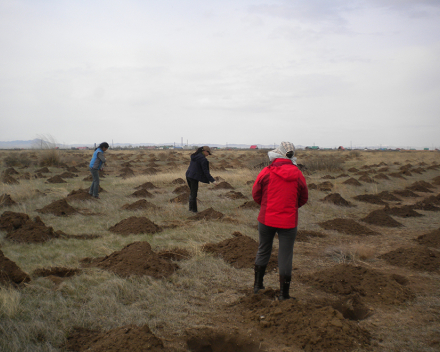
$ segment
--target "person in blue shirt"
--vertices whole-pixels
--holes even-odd
[[[93,155],[89,165],[93,180],[92,184],[89,190],[89,194],[95,198],[99,199],[99,171],[102,170],[106,160],[104,156],[104,152],[108,150],[109,146],[108,142],[103,142],[96,148]]]
[[[209,163],[206,157],[211,155],[211,150],[209,146],[202,146],[204,147],[199,147],[195,153],[191,154],[191,159],[190,164],[186,173],[186,177],[188,185],[190,189],[189,204],[189,211],[197,213],[197,202],[198,184],[199,182],[208,183],[216,183],[215,179],[211,175],[209,169]]]

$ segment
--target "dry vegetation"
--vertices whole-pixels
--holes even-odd
[[[90,331],[119,335],[118,328],[131,329],[148,325],[140,350],[165,351],[259,351],[421,351],[430,352],[440,350],[440,257],[439,244],[440,208],[440,156],[438,152],[407,151],[395,152],[298,151],[298,162],[308,167],[303,171],[310,187],[308,204],[300,209],[299,235],[295,244],[291,294],[298,299],[289,303],[274,300],[278,277],[276,271],[270,271],[265,278],[266,291],[256,297],[251,294],[253,279],[252,262],[240,268],[224,256],[205,252],[203,246],[241,238],[236,233],[258,240],[256,225],[258,209],[238,208],[251,198],[252,183],[265,161],[265,151],[218,151],[209,158],[213,176],[222,179],[247,198],[237,198],[230,190],[202,184],[199,190],[199,212],[210,208],[224,215],[221,219],[190,220],[187,203],[170,202],[178,196],[176,179],[184,177],[189,160],[190,151],[110,151],[99,201],[69,199],[71,192],[90,187],[88,164],[92,151],[1,151],[0,215],[10,212],[27,214],[32,220],[38,216],[45,225],[63,233],[47,241],[32,243],[14,240],[10,231],[0,228],[0,251],[28,275],[28,281],[20,283],[8,281],[4,266],[0,268],[0,351],[57,351],[70,350],[117,351],[118,347],[87,345],[94,339]],[[179,268],[170,274],[126,276],[93,264],[96,259],[122,250],[129,244],[145,241],[151,245],[151,251],[145,261],[162,260]],[[391,215],[369,223],[361,220],[385,206],[353,198],[367,195],[378,195],[391,208],[413,207],[420,217],[402,217]],[[358,290],[350,275],[324,287],[325,280],[312,281],[325,270],[330,270],[329,279],[344,268],[360,268],[373,276],[373,282]],[[144,217],[160,227],[160,231],[123,235],[109,231],[112,226],[130,217]],[[368,313],[351,320],[342,315],[338,305],[341,298],[353,305],[360,300]],[[68,217],[38,211],[63,197],[76,212]],[[414,197],[398,197],[397,201],[387,200],[383,193],[406,189],[419,181]],[[123,211],[123,206],[143,199],[157,207]],[[341,206],[321,199],[337,192],[353,206]],[[347,219],[367,228],[374,234],[363,234],[349,227],[346,233],[342,226]],[[151,196],[138,198],[131,196],[139,186],[150,182],[156,187],[147,189]],[[377,292],[373,298],[369,292],[379,285],[377,280],[390,280],[385,287],[394,287],[392,292]],[[74,174],[63,183],[49,183],[50,178],[68,172]],[[75,345],[71,340],[86,328],[90,335]],[[420,249],[415,260],[405,250]],[[418,237],[430,233],[424,244],[415,241]],[[362,184],[355,186],[345,182],[352,177]],[[403,254],[403,259],[396,253],[392,259],[386,259],[398,248]],[[121,351],[134,350],[125,341]],[[159,342],[146,348],[154,335]],[[390,228],[391,221],[387,217],[403,225]],[[239,248],[237,262],[247,248]],[[73,275],[56,273],[68,268]],[[16,203],[9,206],[6,195]],[[52,270],[50,275],[42,275],[43,270]],[[336,227],[324,229],[324,222]],[[338,345],[345,333],[345,344]],[[41,171],[42,166],[48,166],[48,172]],[[163,259],[166,252],[173,259]],[[122,262],[136,255],[128,254]]]

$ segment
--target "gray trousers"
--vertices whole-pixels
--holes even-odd
[[[92,184],[89,190],[89,194],[90,194],[95,197],[98,197],[99,191],[99,170],[97,169],[90,168],[93,180]]]
[[[297,227],[288,229],[278,228],[267,226],[259,222],[258,224],[259,238],[259,246],[255,261],[255,265],[262,266],[266,266],[269,262],[272,250],[274,237],[277,232],[278,234],[279,242],[278,259],[279,275],[288,276],[290,277],[292,272],[293,248],[297,233]]]

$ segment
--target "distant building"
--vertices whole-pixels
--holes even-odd
[[[258,146],[256,145],[252,145],[251,144],[250,149],[258,149]]]

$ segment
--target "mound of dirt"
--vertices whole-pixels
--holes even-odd
[[[103,332],[95,331],[82,328],[77,328],[73,330],[67,338],[67,342],[64,346],[66,350],[71,351],[83,352],[87,351],[100,352],[141,351],[163,352],[166,351],[161,340],[153,334],[147,325],[139,327],[134,325],[128,325]]]
[[[378,174],[373,176],[374,179],[383,180],[389,180],[389,177],[382,173],[380,173]]]
[[[424,245],[429,247],[440,248],[440,229],[438,229],[419,236],[415,239],[419,244]]]
[[[396,190],[392,192],[397,195],[406,198],[414,198],[419,197],[421,196],[409,190]]]
[[[65,199],[61,199],[56,201],[55,201],[47,205],[41,209],[37,209],[36,211],[42,214],[52,214],[56,216],[66,216],[78,213],[76,209],[69,205]]]
[[[18,213],[10,211],[5,211],[0,217],[0,230],[5,230],[6,232],[10,232],[20,228],[21,227],[31,218],[26,214],[24,213]]]
[[[147,175],[156,175],[158,171],[158,170],[153,167],[151,167],[144,169],[142,172],[142,174]]]
[[[88,193],[88,189],[80,189],[76,190],[73,190],[67,195],[65,199],[69,201],[96,201],[96,198],[93,197]]]
[[[355,186],[361,186],[362,184],[357,180],[353,178],[351,178],[347,180],[342,183],[343,184]]]
[[[323,179],[334,179],[336,178],[330,175],[326,175],[320,178]]]
[[[178,269],[177,265],[169,261],[159,257],[159,255],[152,251],[150,244],[145,241],[141,242],[135,242],[128,245],[122,249],[102,258],[94,258],[96,259],[85,258],[81,260],[82,265],[86,267],[95,267],[109,271],[110,271],[122,277],[139,276],[151,276],[157,278],[161,278],[170,276]]]
[[[1,180],[4,184],[15,185],[15,184],[19,184],[19,181],[17,180],[13,177],[9,175],[4,175]]]
[[[401,201],[401,199],[395,196],[391,193],[388,191],[383,191],[377,194],[377,195],[381,200],[388,201]]]
[[[328,195],[320,201],[325,202],[326,202],[341,206],[350,207],[354,206],[353,205],[342,197],[339,193],[333,193]]]
[[[246,195],[245,197],[241,192],[232,191],[229,191],[223,195],[219,195],[219,197],[225,197],[231,199],[247,199]]]
[[[4,254],[0,249],[0,285],[6,285],[13,284],[17,285],[23,283],[30,282],[30,276],[26,273],[21,270],[16,264],[16,263],[12,261],[8,258],[4,256]]]
[[[175,184],[184,184],[188,183],[181,178],[176,178],[178,179],[175,179],[170,183]]]
[[[302,242],[310,242],[312,238],[323,238],[328,237],[327,235],[320,232],[315,231],[303,230],[299,230],[298,229],[297,234],[295,241]]]
[[[81,273],[81,270],[76,268],[54,267],[44,268],[37,269],[32,272],[32,277],[45,277],[50,280],[57,285],[64,281],[64,279],[69,278],[73,276]]]
[[[171,204],[172,203],[187,204],[189,201],[189,193],[183,193],[174,198],[170,199]]]
[[[383,304],[400,304],[408,300],[415,298],[414,294],[409,288],[404,286],[409,282],[406,278],[398,275],[389,275],[370,268],[345,264],[338,264],[338,265],[310,274],[301,276],[299,280],[319,288],[326,292],[341,295],[346,295],[359,294],[363,300],[370,303]]]
[[[133,177],[135,176],[134,171],[129,167],[125,167],[120,170],[120,171],[119,177],[122,177],[124,179],[128,178]]]
[[[229,189],[234,190],[235,188],[228,183],[229,182],[223,181],[213,187],[213,189],[217,190],[222,189]]]
[[[349,175],[347,174],[341,174],[335,177],[337,178],[335,179],[340,178],[349,177]]]
[[[419,183],[415,182],[417,183],[412,184],[412,185],[405,188],[407,190],[418,192],[427,193],[433,193],[433,191],[428,188],[424,186]]]
[[[48,173],[52,172],[46,167],[43,167],[43,168],[36,170],[35,169],[35,173]]]
[[[155,210],[160,208],[144,199],[142,199],[130,204],[126,204],[121,207],[121,209],[126,210],[137,210],[148,209]]]
[[[43,243],[52,239],[57,238],[64,237],[64,233],[60,231],[54,231],[52,227],[47,227],[41,219],[37,216],[32,220],[27,220],[22,226],[15,230],[10,232],[6,235],[6,239],[16,242],[23,243]]]
[[[79,176],[71,172],[65,172],[59,175],[62,178],[72,178],[77,177]]]
[[[388,176],[390,176],[394,178],[405,179],[405,177],[403,177],[402,173],[398,172],[396,173],[389,173]]]
[[[188,185],[181,185],[183,186],[179,186],[175,188],[175,189],[171,192],[176,194],[189,193],[190,191],[190,187],[189,189]]]
[[[207,209],[204,209],[206,210],[200,212],[195,215],[188,218],[190,220],[216,220],[220,219],[224,217],[224,214],[220,212],[216,211],[211,207]]]
[[[179,248],[171,248],[173,249],[162,250],[158,252],[157,253],[158,256],[163,259],[170,261],[170,260],[177,261],[185,260],[191,258],[192,256],[188,250]]]
[[[440,252],[436,250],[432,250],[426,247],[419,246],[421,247],[414,247],[406,248],[402,247],[379,256],[379,258],[384,259],[388,263],[392,265],[404,267],[415,270],[422,271],[440,271]]]
[[[373,231],[370,229],[362,225],[351,219],[335,218],[337,219],[330,220],[323,222],[317,224],[326,230],[332,230],[351,235],[378,235],[378,233]]]
[[[139,190],[140,189],[156,189],[159,187],[156,187],[153,183],[149,182],[145,182],[147,183],[144,183],[136,187],[135,189]]]
[[[74,166],[70,167],[67,167],[67,171],[70,172],[74,173],[75,172],[79,172],[79,170]]]
[[[440,211],[440,208],[436,206],[428,199],[424,199],[424,200],[418,202],[413,205],[412,206],[413,209],[429,211]]]
[[[147,190],[145,189],[141,189],[134,192],[134,193],[130,195],[131,197],[144,198],[152,198],[155,196]]]
[[[247,201],[238,207],[238,209],[260,209],[260,205],[254,201],[252,199],[251,201]]]
[[[17,205],[17,203],[13,200],[9,194],[3,194],[1,195],[0,196],[0,208],[4,207],[9,206]]]
[[[388,215],[388,213],[381,209],[379,209],[371,212],[365,217],[360,220],[364,222],[373,225],[385,227],[390,227],[394,228],[399,227],[403,227],[404,225],[398,222]]]
[[[260,338],[265,339],[275,340],[290,346],[296,346],[298,350],[310,352],[315,351],[326,351],[330,352],[343,351],[350,351],[356,349],[362,349],[370,344],[371,337],[369,332],[361,327],[355,322],[344,318],[343,314],[332,307],[330,302],[326,304],[310,301],[306,302],[295,300],[290,300],[279,302],[272,299],[275,293],[268,290],[262,294],[246,296],[233,308],[240,311],[245,323],[254,325],[258,330]]]
[[[332,190],[334,186],[330,181],[327,181],[320,183],[317,185],[316,184],[316,189],[319,189],[317,190],[322,191],[327,192]]]
[[[414,210],[413,210],[412,206],[392,207],[391,209],[388,205],[384,207],[383,211],[388,214],[391,215],[405,218],[412,217],[421,217],[425,215],[419,213]]]
[[[374,179],[366,175],[364,175],[360,177],[359,180],[360,181],[368,183],[377,183]]]
[[[258,249],[258,242],[249,237],[244,235],[237,231],[232,234],[233,238],[225,240],[215,244],[209,243],[203,246],[202,250],[213,254],[221,258],[232,266],[238,269],[245,268],[253,268],[254,266],[256,256]],[[267,268],[269,271],[277,268],[278,266],[277,254],[272,253]]]
[[[434,188],[436,187],[431,184],[425,181],[421,180],[419,181],[417,181],[413,183],[410,187],[418,187],[418,186],[430,189],[436,189]]]
[[[55,184],[63,183],[67,183],[63,178],[58,175],[56,175],[52,177],[47,179],[46,182],[46,183]]]
[[[359,195],[352,198],[354,199],[363,202],[380,205],[386,205],[387,203],[385,202],[377,195],[363,194],[365,195]]]
[[[347,170],[349,172],[355,173],[361,171],[356,168],[353,167]]]
[[[19,175],[19,171],[18,173],[13,167],[10,167],[6,169],[2,172],[2,175]]]
[[[133,216],[123,220],[108,229],[110,230],[108,231],[122,235],[137,234],[141,234],[146,233],[153,234],[162,231],[161,227],[157,225],[146,217],[137,217]]]

